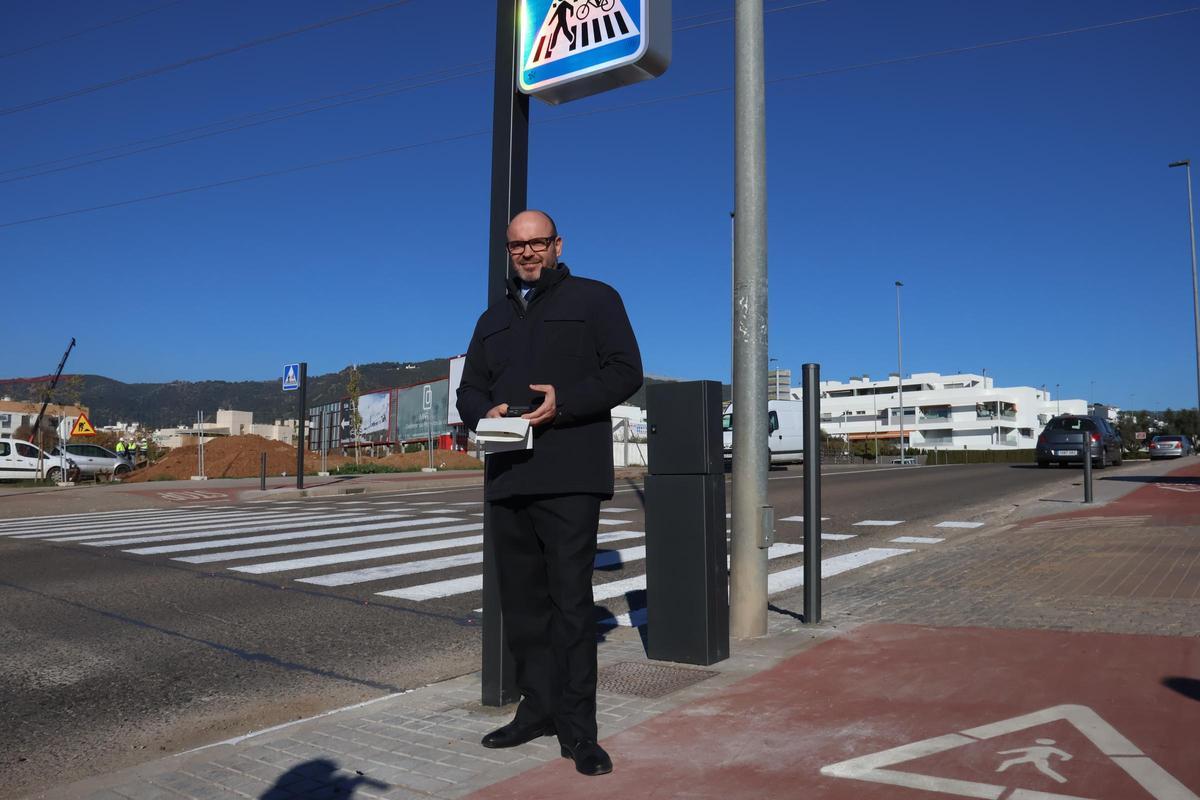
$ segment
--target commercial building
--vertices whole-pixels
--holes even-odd
[[[996,387],[991,377],[973,374],[914,373],[903,380],[903,415],[900,408],[900,377],[894,373],[885,380],[872,380],[866,375],[846,381],[821,381],[821,429],[827,434],[853,442],[877,440],[899,446],[902,427],[905,446],[927,449],[1032,449],[1044,426],[1057,414],[1087,414],[1090,407],[1084,399],[1054,399],[1044,387]],[[801,388],[791,388],[792,399],[802,399]]]

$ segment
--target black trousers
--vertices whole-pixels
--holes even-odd
[[[578,738],[596,739],[597,642],[592,590],[592,576],[596,552],[600,497],[593,495],[575,494],[546,496],[522,496],[489,503],[489,511],[496,552],[502,616],[506,640],[516,664],[515,681],[523,696],[515,718],[524,725],[554,720],[560,741],[571,743]]]

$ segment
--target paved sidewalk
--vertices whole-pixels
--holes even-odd
[[[709,669],[648,662],[637,630],[612,630],[601,646],[600,735],[616,761],[614,774],[595,779],[578,776],[550,738],[508,751],[483,750],[477,740],[512,712],[480,707],[477,674],[461,678],[47,793],[42,797],[141,800],[153,798],[545,798],[560,797],[747,798],[806,797],[854,800],[974,797],[1001,800],[1196,800],[1200,795],[1200,760],[1195,757],[1200,707],[1200,464],[1190,460],[1170,475],[1097,475],[1097,498],[1108,501],[1086,509],[1076,502],[1038,504],[1051,512],[992,528],[945,532],[946,542],[831,581],[824,597],[824,624],[808,628],[799,623],[800,592],[773,597],[770,637],[736,644],[734,657]]]

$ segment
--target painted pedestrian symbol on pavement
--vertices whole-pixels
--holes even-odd
[[[959,797],[1013,800],[1095,800],[1071,795],[1051,793],[995,784],[891,769],[897,765],[1058,721],[1069,722],[1101,752],[1145,790],[1147,800],[1200,800],[1198,796],[1155,762],[1093,710],[1082,705],[1060,705],[986,725],[915,742],[822,767],[820,773],[826,776],[905,787]],[[1067,781],[1051,767],[1050,758],[1057,755],[1060,761],[1070,760],[1071,755],[1053,746],[1055,740],[1037,739],[1037,746],[1000,752],[996,755],[1019,755],[1001,764],[996,771],[1019,783],[1021,770],[1007,771],[1018,764],[1029,764],[1060,783]]]
[[[621,0],[554,0],[535,38],[533,48],[524,64],[525,71],[620,41],[637,36],[640,31]]]
[[[1022,764],[1031,764],[1044,774],[1059,783],[1066,783],[1067,779],[1053,769],[1050,765],[1050,758],[1056,756],[1064,762],[1073,759],[1070,754],[1054,746],[1055,740],[1042,738],[1035,741],[1037,746],[999,751],[998,755],[1024,754],[1018,757],[1012,758],[1005,761],[996,769],[997,773],[1006,771],[1008,768]]]

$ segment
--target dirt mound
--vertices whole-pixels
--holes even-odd
[[[245,478],[259,476],[260,453],[267,452],[267,476],[296,475],[296,449],[291,445],[254,435],[243,436],[215,438],[204,445],[205,474],[210,478]],[[193,444],[172,450],[153,465],[130,476],[127,481],[185,480],[198,473],[198,446]],[[401,471],[418,471],[429,464],[428,453],[420,452],[361,459],[363,464],[377,464]],[[434,465],[440,469],[480,469],[482,463],[465,452],[439,450],[434,452]],[[339,466],[354,463],[354,458],[329,452],[326,463],[329,470],[334,472]],[[314,475],[321,467],[320,453],[305,454],[305,474]]]

